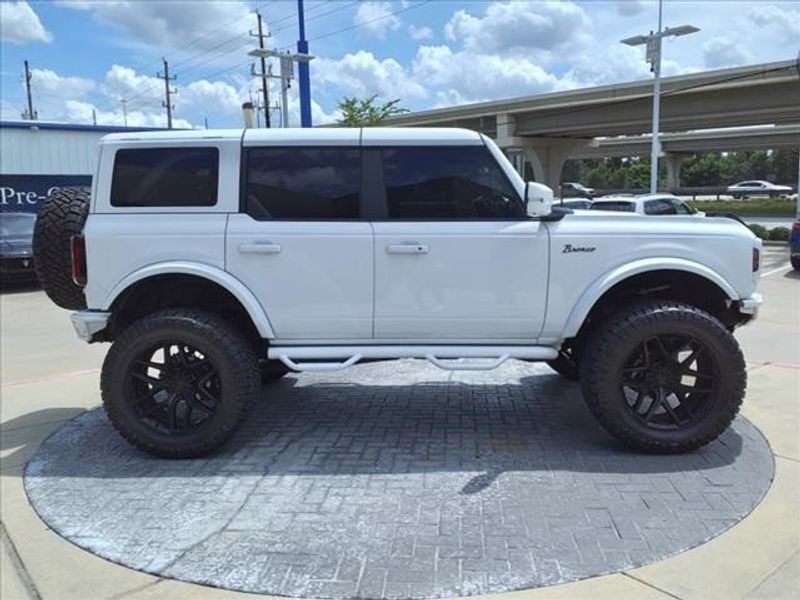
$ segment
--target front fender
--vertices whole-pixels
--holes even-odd
[[[733,286],[716,272],[701,264],[687,259],[650,257],[625,264],[614,268],[605,273],[593,282],[583,293],[571,311],[563,331],[563,338],[575,337],[593,306],[606,292],[619,283],[633,276],[647,272],[654,271],[669,270],[682,271],[701,276],[716,284],[731,300],[736,300],[738,295]]]
[[[275,334],[265,311],[253,293],[239,280],[221,269],[207,264],[184,261],[174,261],[153,264],[143,267],[127,276],[116,284],[106,296],[102,303],[101,310],[109,310],[114,301],[127,289],[135,283],[154,276],[171,274],[192,275],[206,279],[221,286],[233,295],[238,300],[249,315],[262,338],[273,339]]]

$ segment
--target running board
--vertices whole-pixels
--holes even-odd
[[[273,346],[268,349],[268,358],[280,361],[294,371],[338,371],[349,367],[362,360],[413,358],[425,359],[441,369],[450,370],[490,370],[498,367],[511,358],[538,361],[552,360],[558,356],[558,349],[546,346],[454,346],[441,345],[433,346],[411,345],[365,345],[363,346]]]

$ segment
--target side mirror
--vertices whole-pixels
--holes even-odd
[[[550,188],[542,184],[533,182],[526,182],[525,187],[525,199],[527,215],[531,217],[545,217],[551,214],[554,194]]]

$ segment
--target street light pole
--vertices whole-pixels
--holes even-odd
[[[647,51],[646,60],[650,63],[654,78],[652,122],[651,157],[650,193],[656,193],[658,181],[658,159],[660,150],[659,137],[661,82],[661,70],[662,42],[665,37],[684,35],[697,32],[699,28],[689,25],[663,29],[663,0],[659,0],[658,28],[656,32],[651,31],[648,35],[640,35],[620,40],[625,44],[631,46],[646,45]]]

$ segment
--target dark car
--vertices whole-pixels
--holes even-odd
[[[34,269],[34,263],[32,245],[33,232],[36,215],[28,213],[0,213],[0,278],[3,282],[13,280],[34,280],[36,276]]]

